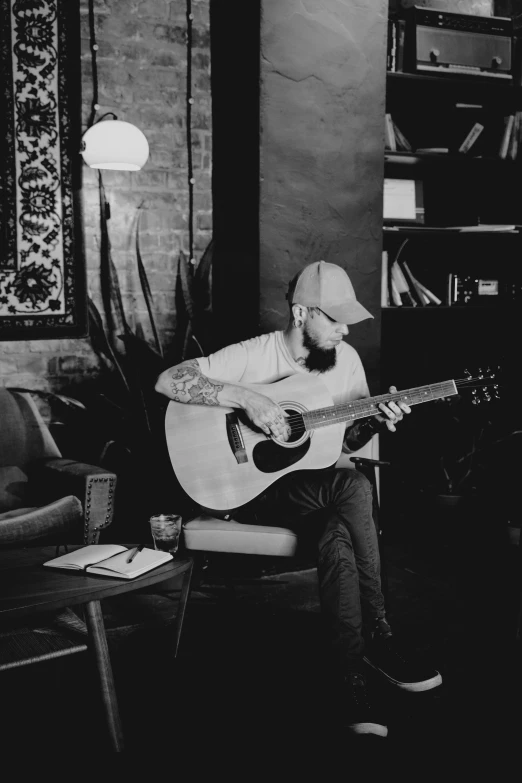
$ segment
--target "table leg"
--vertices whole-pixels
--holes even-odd
[[[193,562],[191,562],[187,570],[185,571],[179,598],[178,607],[175,624],[173,651],[174,657],[177,657],[181,634],[182,630],[186,607],[191,587],[191,582],[193,567]]]
[[[89,634],[89,643],[93,650],[101,688],[101,693],[109,732],[114,751],[123,751],[123,737],[111,664],[100,602],[95,600],[87,603],[85,607],[86,611],[86,622]]]

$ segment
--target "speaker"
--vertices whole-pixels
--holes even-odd
[[[421,73],[456,74],[493,77],[503,79],[512,79],[513,24],[511,19],[500,17],[487,17],[441,11],[413,6],[406,23],[405,57],[408,70]]]

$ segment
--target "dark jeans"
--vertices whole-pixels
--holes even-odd
[[[380,563],[377,532],[372,513],[373,500],[371,483],[359,470],[344,468],[293,472],[274,483],[264,494],[233,514],[235,519],[243,523],[278,524],[293,528],[317,544],[318,556],[317,565],[321,607],[326,619],[336,660],[345,671],[360,671],[364,646],[363,624],[385,617],[384,597],[381,590]]]

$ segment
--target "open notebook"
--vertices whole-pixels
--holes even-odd
[[[114,544],[106,544],[104,545],[89,545],[47,561],[42,565],[50,567],[84,572],[119,578],[131,579],[141,575],[173,559],[173,554],[143,547],[128,564],[127,560],[135,548],[127,548],[123,546]]]

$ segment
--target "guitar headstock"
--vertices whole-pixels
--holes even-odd
[[[458,391],[471,389],[472,403],[476,405],[481,403],[499,399],[500,395],[500,385],[499,380],[500,368],[492,368],[488,367],[484,369],[479,368],[474,374],[468,370],[464,371],[464,378],[455,380]]]

